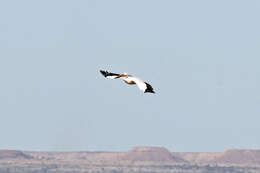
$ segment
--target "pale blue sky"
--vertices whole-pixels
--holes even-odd
[[[57,0],[36,1],[32,0],[13,0],[7,1],[1,0],[0,6],[0,149],[12,149],[46,151],[98,150],[125,151],[134,146],[163,146],[172,151],[221,151],[231,148],[239,148],[260,149],[260,24],[260,0],[220,0],[216,1],[200,0],[152,0],[102,0],[77,0],[73,1]],[[144,94],[134,86],[128,86],[120,80],[114,81],[103,78],[99,73],[99,68],[119,73],[126,72],[138,76],[153,85],[156,95]]]

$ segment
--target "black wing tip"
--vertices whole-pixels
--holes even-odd
[[[107,76],[108,72],[103,70],[100,70],[100,72],[105,78]]]
[[[155,94],[155,93],[151,85],[145,82],[145,83],[147,87],[144,93],[151,93]]]
[[[145,93],[151,93],[155,94],[156,93],[152,90],[145,90],[144,94]]]
[[[103,70],[99,70],[101,74],[102,72],[102,74],[105,73],[107,72]]]
[[[111,76],[118,76],[120,74],[115,73],[107,72],[109,71],[100,70],[100,72],[104,77]]]

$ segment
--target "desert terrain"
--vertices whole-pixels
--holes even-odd
[[[260,150],[229,150],[222,152],[211,153],[201,152],[194,153],[188,152],[172,152],[162,147],[133,147],[132,149],[126,152],[37,152],[27,151],[5,150],[0,150],[0,173],[260,173]]]

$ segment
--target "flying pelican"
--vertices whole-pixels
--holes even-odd
[[[153,90],[152,86],[149,84],[145,82],[138,78],[131,75],[126,74],[128,73],[119,74],[113,73],[106,71],[100,70],[100,73],[105,77],[110,79],[114,79],[121,78],[128,84],[132,85],[136,84],[140,90],[141,90],[145,93],[149,92],[152,93],[156,93]]]

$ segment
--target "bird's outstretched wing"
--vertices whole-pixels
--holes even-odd
[[[114,79],[118,78],[120,74],[113,73],[106,71],[100,70],[100,72],[103,76],[107,78]]]

